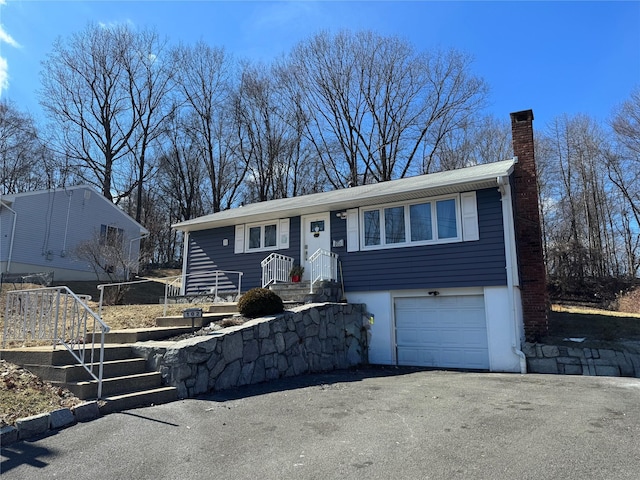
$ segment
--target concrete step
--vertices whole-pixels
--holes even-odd
[[[170,326],[170,325],[155,327],[149,327],[133,329],[113,330],[105,335],[105,344],[130,344],[143,341],[160,340],[187,333],[191,331],[191,323],[189,322],[188,326]],[[196,325],[195,328],[200,328],[200,325]],[[89,337],[87,341],[91,341]]]
[[[160,387],[162,383],[160,372],[145,372],[143,373],[103,379],[102,390],[102,397],[128,393]],[[98,391],[98,383],[95,379],[90,381],[66,382],[59,382],[60,385],[68,389],[81,399],[93,399],[97,397]],[[52,382],[54,385],[58,382]]]
[[[128,393],[117,395],[111,395],[103,398],[104,403],[99,408],[102,415],[138,407],[161,404],[171,402],[178,399],[176,387],[159,387],[133,393]]]
[[[79,364],[58,366],[50,365],[30,365],[28,364],[23,367],[44,380],[52,382],[69,382],[88,381],[92,378],[85,368]],[[146,371],[146,361],[141,358],[132,358],[128,359],[104,362],[103,369],[103,378],[115,377],[142,373]],[[97,364],[92,369],[97,376],[99,368]]]
[[[230,314],[237,313],[237,302],[227,302],[225,303],[218,303],[209,305],[207,313],[217,314],[220,313]]]
[[[73,355],[61,346],[57,346],[54,351],[50,345],[46,347],[30,347],[0,350],[0,357],[8,362],[20,365],[54,365],[59,366],[76,364],[77,362]],[[120,360],[132,358],[131,347],[126,345],[105,345],[104,350],[104,361]],[[88,344],[84,353],[85,361],[89,362],[91,353]],[[96,349],[94,354],[96,357],[93,361],[99,361],[99,349]],[[82,355],[81,350],[75,350],[78,356]]]
[[[279,283],[270,285],[269,289],[275,293],[284,301],[290,301],[302,303],[305,301],[305,297],[309,294],[310,284],[307,280],[306,282],[288,283]]]
[[[156,325],[159,327],[191,327],[192,323],[192,318],[184,318],[181,316],[167,316],[165,317],[160,317],[156,318]],[[231,316],[233,313],[223,313],[203,313],[203,318],[194,318],[193,321],[195,328],[200,328],[211,323]]]

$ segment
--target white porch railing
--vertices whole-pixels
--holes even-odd
[[[54,350],[58,345],[62,345],[98,384],[97,396],[101,399],[102,389],[105,333],[109,332],[109,327],[102,321],[101,317],[90,309],[85,302],[91,298],[87,296],[76,295],[67,286],[11,291],[7,293],[2,345],[3,349],[9,341],[50,341]],[[97,366],[98,372],[94,372]]]
[[[197,287],[197,293],[202,294],[212,294],[216,301],[227,301],[222,295],[226,292],[237,301],[240,298],[243,272],[235,271],[227,271],[218,270],[214,271],[200,272],[185,275],[161,278],[164,284],[164,299],[163,316],[167,313],[168,298],[182,295],[183,287],[183,283],[187,278],[197,280],[199,283]],[[158,279],[144,279],[132,281],[98,285],[97,287],[100,292],[99,307],[99,314],[101,315],[104,302],[105,288],[117,287],[128,285],[153,282],[158,282]],[[229,279],[230,275],[238,275],[237,287]]]
[[[273,283],[282,282],[287,282],[291,279],[289,275],[295,259],[276,253],[272,253],[261,262],[262,272],[262,287],[264,288]]]
[[[338,255],[332,252],[323,249],[319,249],[309,257],[310,269],[310,293],[313,293],[313,287],[315,283],[326,280],[337,281],[338,261]]]

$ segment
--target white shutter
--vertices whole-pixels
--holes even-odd
[[[351,209],[347,211],[347,252],[352,252],[359,251],[359,214],[358,209]]]
[[[245,225],[236,225],[235,228],[234,251],[235,254],[244,253],[245,235]]]
[[[463,237],[463,241],[474,241],[479,240],[479,235],[478,218],[476,196],[476,192],[466,192],[461,194],[462,229]]]
[[[288,218],[286,219],[279,219],[279,249],[289,249],[289,242],[290,222]]]

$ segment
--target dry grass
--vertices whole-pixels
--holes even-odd
[[[62,408],[69,408],[80,403],[80,400],[67,390],[44,381],[22,368],[0,359],[0,427],[6,425],[14,425],[17,419],[39,414],[46,413]]]

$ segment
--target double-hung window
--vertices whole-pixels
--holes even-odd
[[[416,203],[393,205],[362,209],[362,244],[365,249],[372,248],[378,248],[448,242],[461,240],[460,226],[459,201],[457,196],[430,200]]]
[[[277,247],[277,223],[267,224],[248,226],[247,230],[248,240],[247,242],[248,250],[263,250]]]

